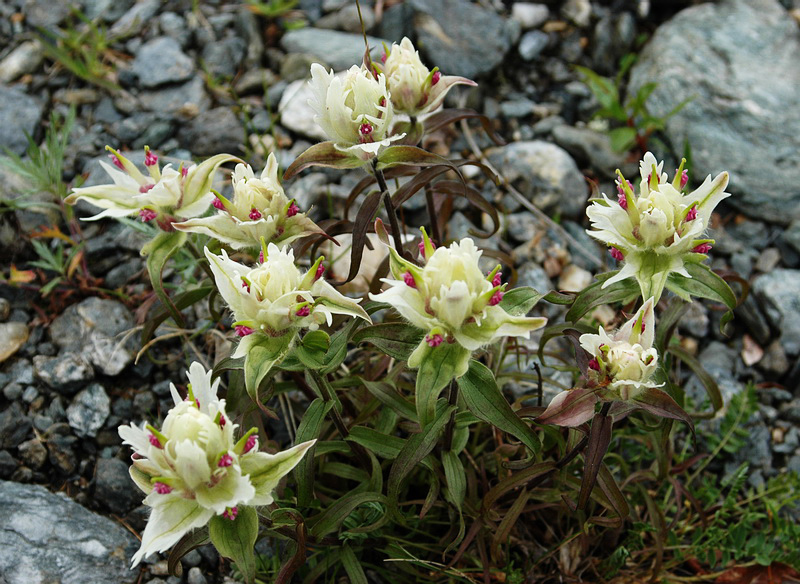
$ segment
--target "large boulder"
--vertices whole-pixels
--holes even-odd
[[[650,81],[658,84],[647,104],[652,114],[663,117],[686,99],[692,100],[667,122],[666,134],[676,153],[682,153],[686,139],[691,147],[693,167],[690,171],[696,180],[726,170],[731,172],[730,203],[748,215],[785,224],[800,216],[800,94],[800,32],[796,23],[777,0],[728,0],[720,3],[708,3],[686,9],[658,29],[640,56],[631,73],[631,88],[634,92]]]

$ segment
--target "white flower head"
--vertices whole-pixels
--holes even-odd
[[[358,305],[358,301],[343,296],[322,277],[324,270],[321,256],[308,272],[301,272],[295,263],[293,251],[289,247],[280,248],[270,242],[262,251],[262,261],[256,268],[251,268],[230,259],[225,251],[219,256],[205,250],[220,293],[234,314],[237,333],[245,339],[239,345],[233,357],[244,356],[250,343],[254,341],[255,333],[272,337],[284,337],[289,334],[293,335],[301,329],[317,329],[321,323],[331,324],[333,315],[340,314],[358,317],[370,321],[368,314]]]
[[[295,202],[287,198],[278,179],[278,164],[275,155],[271,153],[259,178],[249,165],[239,164],[235,167],[232,179],[234,196],[232,201],[219,197],[213,197],[212,204],[219,211],[213,216],[193,219],[174,224],[175,228],[182,231],[202,233],[210,236],[237,249],[260,247],[262,238],[269,243],[289,243],[304,236],[323,231],[300,210]]]
[[[404,38],[399,45],[394,44],[384,57],[383,69],[394,108],[398,111],[415,117],[433,111],[441,105],[446,95],[452,87],[458,84],[476,86],[475,82],[463,77],[451,76],[443,76],[437,67],[430,71],[423,63],[409,38]]]
[[[316,113],[314,119],[328,136],[338,150],[352,155],[366,162],[376,156],[382,148],[404,136],[388,136],[393,116],[393,108],[384,74],[375,75],[364,67],[352,66],[343,77],[325,69],[316,62],[311,67],[311,78],[309,82],[314,93],[308,103]]]
[[[164,551],[176,543],[190,530],[203,526],[216,514],[228,519],[235,519],[239,507],[271,504],[273,500],[272,492],[280,480],[297,464],[314,441],[307,442],[275,455],[258,451],[258,437],[254,428],[237,440],[235,436],[236,425],[227,417],[224,400],[217,398],[218,380],[211,383],[211,373],[195,362],[190,367],[188,396],[183,400],[173,384],[170,389],[175,405],[168,413],[160,429],[148,424],[119,426],[119,433],[125,443],[133,448],[131,477],[140,489],[147,494],[144,502],[153,509],[142,537],[141,547],[132,558],[134,566],[151,553]]]
[[[198,165],[182,166],[176,170],[168,163],[163,169],[159,167],[158,157],[145,146],[145,166],[148,174],[143,174],[131,161],[114,149],[107,147],[114,166],[101,161],[101,165],[112,178],[113,183],[74,189],[64,202],[74,204],[79,200],[84,200],[104,210],[86,220],[95,220],[105,217],[122,217],[138,215],[143,222],[155,221],[163,230],[171,230],[171,223],[178,218],[188,218],[200,216],[206,211],[214,198],[211,188],[213,175],[219,165],[227,161],[239,159],[226,154],[217,155]]]
[[[607,389],[620,399],[627,400],[637,396],[644,388],[661,386],[652,382],[652,378],[658,367],[658,353],[653,346],[654,334],[654,298],[649,298],[634,316],[612,335],[608,335],[603,328],[599,327],[598,334],[584,334],[579,338],[581,346],[593,357],[589,363],[589,379],[599,384],[607,384]]]
[[[390,249],[390,267],[393,279],[383,279],[389,288],[378,294],[369,294],[372,300],[391,304],[408,322],[428,333],[410,357],[408,363],[410,367],[418,367],[426,352],[444,342],[457,343],[466,350],[466,359],[463,364],[464,369],[459,376],[464,374],[470,353],[501,338],[508,336],[529,338],[530,332],[544,326],[547,319],[512,315],[499,306],[507,285],[501,282],[500,265],[488,274],[482,273],[478,264],[481,253],[469,237],[436,250],[423,229],[423,242],[420,247],[425,264],[420,267],[400,257],[394,249]]]
[[[691,277],[684,267],[687,262],[701,262],[710,250],[714,240],[704,238],[712,212],[718,203],[731,194],[724,191],[730,178],[726,171],[711,179],[710,174],[699,188],[689,193],[683,192],[688,179],[682,163],[671,183],[662,171],[663,162],[658,162],[649,151],[640,163],[641,179],[638,186],[638,196],[632,184],[619,174],[617,201],[611,201],[605,196],[588,207],[587,214],[594,229],[586,232],[610,246],[612,257],[625,262],[618,274],[604,282],[603,287],[629,277],[635,277],[639,283],[644,298],[653,297],[657,304],[670,273],[675,272],[686,277]]]

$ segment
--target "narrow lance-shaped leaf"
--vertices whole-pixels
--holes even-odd
[[[186,240],[188,234],[178,231],[160,232],[147,244],[142,248],[142,254],[147,256],[146,264],[154,291],[164,306],[169,312],[179,327],[184,327],[185,323],[182,316],[167,294],[163,286],[162,273],[168,259],[182,247]]]
[[[254,547],[258,534],[258,519],[256,510],[252,507],[240,507],[234,521],[217,515],[209,523],[209,534],[212,542],[220,555],[232,559],[242,573],[248,584],[255,582],[255,562]]]
[[[437,347],[432,348],[425,353],[417,372],[415,395],[417,415],[422,426],[430,424],[434,420],[436,409],[436,403],[442,391],[457,375],[463,362],[469,358],[469,352],[457,343],[443,343]]]
[[[369,342],[377,347],[383,352],[393,358],[402,361],[407,361],[410,355],[422,340],[424,333],[415,327],[405,323],[397,322],[393,323],[384,323],[363,327],[353,337],[354,343]]]
[[[589,440],[585,457],[585,465],[581,485],[578,504],[578,509],[585,509],[596,481],[597,475],[611,440],[613,420],[604,410],[595,415],[589,434]]]
[[[327,141],[313,145],[297,157],[287,169],[284,174],[284,180],[289,180],[303,170],[312,166],[320,166],[341,169],[346,169],[357,168],[363,166],[364,162],[356,156],[337,149],[333,142]]]

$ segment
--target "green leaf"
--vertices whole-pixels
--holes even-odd
[[[624,126],[626,127],[613,128],[609,133],[610,142],[613,150],[620,153],[627,152],[635,143],[637,132],[636,128]]]
[[[670,290],[680,295],[689,295],[707,299],[724,304],[729,309],[720,321],[720,331],[733,317],[733,311],[737,305],[737,299],[729,285],[706,265],[701,263],[686,263],[684,266],[692,278],[688,278],[674,272],[669,275],[666,286]]]
[[[317,370],[321,369],[325,364],[325,356],[330,344],[330,338],[328,334],[323,331],[318,330],[307,332],[303,337],[301,342],[293,351],[301,363],[307,368]]]
[[[146,264],[154,291],[179,327],[184,327],[185,323],[182,316],[167,294],[163,286],[162,273],[167,260],[182,247],[187,238],[187,234],[179,231],[160,232],[149,242],[144,246],[141,253],[147,256]]]
[[[386,147],[379,155],[377,169],[381,170],[400,165],[417,166],[425,167],[434,166],[446,166],[460,174],[457,167],[450,160],[422,149],[415,146],[402,145]]]
[[[695,431],[692,418],[676,403],[672,397],[662,390],[657,388],[646,388],[630,400],[642,409],[656,416],[683,421],[688,425],[694,438]]]
[[[602,285],[605,281],[615,275],[617,271],[601,274],[596,276],[597,281],[589,286],[579,293],[570,309],[565,316],[566,321],[576,322],[595,307],[604,304],[612,304],[618,302],[626,302],[640,296],[640,288],[635,279],[629,278],[612,284],[603,289]]]
[[[216,288],[213,286],[201,286],[178,294],[173,301],[173,306],[179,310],[182,310],[198,302],[210,294]],[[143,345],[151,340],[155,331],[171,314],[168,309],[162,309],[144,323],[142,334],[142,339],[141,341]]]
[[[353,426],[346,440],[355,442],[363,446],[370,451],[385,459],[395,459],[399,454],[405,442],[402,438],[385,434],[364,426]]]
[[[541,293],[530,287],[520,287],[507,291],[498,305],[508,313],[514,316],[526,316],[539,300],[546,295]]]
[[[445,472],[445,476],[451,500],[460,513],[466,493],[466,476],[464,467],[462,462],[456,453],[451,450],[442,453],[442,464]]]
[[[383,352],[393,358],[402,361],[407,361],[410,355],[423,339],[424,333],[415,327],[406,323],[395,322],[391,323],[382,323],[361,328],[353,337],[354,343],[369,342],[377,347]]]
[[[344,521],[356,508],[365,503],[376,502],[386,504],[387,498],[380,493],[374,492],[363,492],[361,493],[349,493],[340,498],[328,508],[308,520],[309,533],[317,538],[321,538],[337,530]]]
[[[212,543],[220,554],[234,561],[248,584],[254,583],[255,579],[256,567],[255,562],[254,547],[258,534],[258,516],[254,507],[238,507],[238,514],[234,520],[227,519],[221,516],[214,516],[209,523],[209,533]]]
[[[685,363],[697,376],[703,385],[715,412],[719,411],[723,406],[723,400],[719,386],[716,381],[702,365],[699,360],[683,348],[677,345],[669,345],[667,351]]]
[[[439,439],[451,415],[455,410],[456,406],[446,406],[441,409],[433,422],[427,426],[423,428],[421,432],[412,436],[408,439],[392,465],[388,479],[387,490],[389,510],[398,520],[403,521],[398,509],[398,500],[401,483],[413,469],[423,459],[432,451]]]
[[[421,425],[426,426],[432,422],[435,416],[436,408],[436,403],[443,389],[462,371],[461,365],[469,356],[469,352],[457,343],[443,343],[437,347],[431,348],[425,352],[417,372],[415,396],[417,414]]]
[[[300,443],[319,438],[324,420],[334,402],[330,401],[326,402],[320,397],[311,402],[305,412],[297,430],[295,441]],[[295,468],[295,476],[297,484],[298,507],[307,507],[313,499],[314,465],[314,457],[316,446],[312,446],[303,458]]]
[[[298,156],[291,164],[284,173],[283,180],[289,180],[303,170],[312,166],[318,166],[343,169],[359,168],[366,163],[354,155],[338,150],[335,146],[333,142],[327,141],[313,145]]]
[[[352,318],[349,323],[334,333],[330,338],[330,343],[323,360],[325,365],[320,372],[322,375],[326,375],[337,370],[345,360],[347,354],[348,342],[354,330],[360,326],[363,322],[360,318]]]
[[[261,384],[276,363],[280,362],[285,356],[296,333],[290,333],[282,337],[268,337],[260,333],[255,333],[242,338],[240,343],[247,342],[248,348],[245,358],[244,365],[245,383],[246,391],[253,401],[258,402],[258,391]]]
[[[402,417],[414,422],[418,422],[417,414],[414,405],[402,397],[398,392],[394,386],[387,382],[377,382],[359,378],[370,393],[384,405],[389,407]]]
[[[502,394],[492,373],[487,367],[478,361],[471,359],[467,373],[458,380],[460,394],[469,409],[475,416],[516,437],[534,453],[540,451],[540,442],[537,436],[532,430],[512,409]]]
[[[191,531],[182,537],[180,541],[171,548],[168,560],[168,570],[171,575],[178,577],[182,575],[182,567],[180,560],[191,551],[210,542],[210,539],[207,526]]]
[[[368,584],[367,578],[361,565],[350,546],[344,544],[341,549],[340,559],[351,584]]]

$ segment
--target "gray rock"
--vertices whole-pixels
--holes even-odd
[[[42,584],[56,582],[63,584],[105,584],[109,582],[124,584],[136,582],[140,572],[129,569],[129,560],[138,547],[138,542],[130,532],[117,522],[91,512],[61,493],[53,494],[39,485],[26,485],[0,481],[0,574],[8,584]]]
[[[499,110],[502,115],[507,118],[523,118],[532,114],[535,110],[535,106],[534,102],[526,98],[519,98],[502,102],[499,106]]]
[[[202,55],[202,59],[207,70],[212,76],[229,79],[233,77],[236,73],[245,56],[246,46],[243,39],[236,37],[231,37],[207,45],[203,48]]]
[[[22,394],[23,390],[23,386],[16,382],[11,382],[6,385],[3,389],[3,394],[6,399],[10,401],[14,401],[18,399]]]
[[[411,4],[415,10],[414,25],[419,47],[427,56],[429,66],[438,66],[444,74],[457,75],[474,78],[492,71],[501,63],[513,42],[516,22],[506,20],[493,11],[464,0],[411,0]]]
[[[537,58],[548,45],[550,38],[548,34],[538,30],[525,32],[521,37],[518,49],[521,57],[526,61],[531,61]]]
[[[132,66],[132,70],[137,76],[142,87],[151,88],[166,84],[178,83],[190,79],[194,73],[194,61],[184,53],[176,40],[170,37],[157,37],[143,44],[136,53]]]
[[[626,168],[624,155],[617,153],[612,149],[610,140],[607,134],[594,131],[588,128],[582,128],[566,125],[560,125],[553,128],[552,134],[556,143],[567,151],[579,164],[589,166],[597,171],[603,177],[613,179],[616,175],[616,170],[620,168],[627,177],[638,170],[634,168]]]
[[[205,83],[202,77],[198,75],[182,85],[164,87],[150,91],[143,91],[139,96],[139,100],[143,108],[147,110],[177,117],[184,120],[190,119],[210,109],[211,101],[205,89]]]
[[[23,75],[34,72],[39,66],[43,59],[43,52],[41,44],[38,40],[31,40],[22,43],[4,57],[0,63],[0,81],[5,82],[9,82],[14,80]]]
[[[107,459],[100,458],[97,462],[96,472],[95,499],[112,513],[125,514],[141,503],[143,496],[141,492],[133,483],[128,471],[129,465],[117,458]]]
[[[800,149],[800,118],[795,115],[800,107],[800,66],[800,38],[796,24],[776,0],[732,0],[721,3],[707,3],[686,9],[658,29],[632,69],[630,87],[635,92],[646,83],[654,81],[659,84],[648,101],[649,112],[662,117],[685,99],[695,97],[689,104],[667,122],[666,134],[676,151],[681,151],[686,140],[692,145],[693,175],[699,177],[727,170],[732,174],[729,203],[749,215],[785,224],[800,216],[800,165],[796,154]]]
[[[506,228],[509,235],[519,242],[525,242],[531,240],[541,226],[539,221],[529,212],[525,211],[511,214],[506,217]]]
[[[137,0],[114,24],[109,31],[110,37],[131,36],[137,34],[154,17],[162,3],[161,0]]]
[[[48,459],[48,453],[46,448],[38,438],[35,438],[24,442],[19,445],[18,450],[20,457],[26,465],[36,470],[40,469]]]
[[[7,148],[17,154],[23,154],[26,150],[28,143],[25,134],[33,136],[37,129],[43,113],[43,104],[39,98],[28,94],[16,88],[0,85],[0,149]]]
[[[591,53],[595,71],[604,75],[614,75],[618,69],[619,60],[630,51],[636,35],[636,25],[634,16],[629,12],[625,11],[620,13],[610,13],[599,20],[595,27]]]
[[[36,400],[39,396],[39,392],[35,386],[29,386],[25,388],[21,397],[23,402],[27,404],[30,404]]]
[[[352,66],[361,64],[365,50],[363,36],[359,34],[312,28],[308,27],[289,31],[281,38],[281,47],[288,53],[294,52],[312,54],[331,67],[336,71],[346,70]],[[367,40],[371,49],[372,58],[378,59],[382,53],[383,43],[392,44],[387,40],[368,36]]]
[[[546,5],[526,2],[515,2],[512,6],[511,14],[514,19],[519,22],[522,29],[527,30],[537,28],[546,22],[549,17],[549,10]]]
[[[358,14],[358,7],[353,3],[346,5],[338,11],[324,16],[315,22],[315,27],[325,29],[341,30],[352,33],[361,33],[361,23]],[[361,13],[364,23],[365,28],[368,32],[372,29],[375,23],[375,14],[371,7],[367,6],[361,6]]]
[[[202,113],[189,122],[178,134],[178,138],[182,146],[190,150],[193,154],[201,156],[210,156],[222,152],[235,153],[241,151],[241,145],[244,140],[244,130],[242,124],[231,109],[227,107],[220,107]]]
[[[201,570],[197,567],[193,567],[188,571],[187,580],[187,584],[207,584],[207,580]]]
[[[25,0],[23,10],[26,22],[31,26],[52,29],[68,16],[72,8],[80,8],[78,0],[67,0],[55,3],[45,0]]]
[[[129,340],[123,344],[119,337],[134,326],[132,316],[125,306],[115,300],[104,300],[92,297],[69,307],[58,317],[53,322],[50,327],[51,340],[65,351],[79,352],[100,371],[106,375],[117,375],[132,361],[134,354],[134,344]]]
[[[48,456],[50,463],[65,475],[72,475],[76,470],[78,465],[77,458],[74,451],[74,447],[79,439],[74,436],[57,434],[47,439]]]
[[[299,80],[305,80],[310,78],[310,68],[312,64],[320,62],[319,58],[311,54],[299,53],[291,53],[286,56],[281,65],[280,72],[280,78],[289,83]]]
[[[766,372],[779,377],[785,374],[790,369],[791,364],[781,343],[780,340],[775,340],[766,347],[763,358],[758,363],[758,367]]]
[[[487,153],[492,164],[527,198],[541,209],[551,211],[559,209],[568,216],[583,215],[588,194],[583,176],[573,160],[567,152],[558,146],[542,141],[529,141],[527,142],[516,142],[500,148],[492,148]]]
[[[67,409],[67,421],[77,436],[82,437],[88,436],[94,437],[99,429],[103,426],[110,413],[110,400],[102,385],[94,383],[77,394]]]
[[[33,372],[33,368],[30,361],[21,358],[14,361],[14,362],[8,371],[11,381],[21,384],[29,385],[33,383],[34,379]]]
[[[743,391],[745,386],[736,378],[735,371],[739,357],[735,349],[729,347],[719,341],[713,341],[702,350],[698,358],[705,369],[718,384],[724,405],[730,403],[730,399]],[[685,387],[686,394],[694,400],[695,404],[699,405],[708,399],[703,385],[696,376],[691,376]]]
[[[703,339],[708,334],[710,321],[708,314],[708,309],[700,302],[691,302],[678,323],[679,330],[699,339]]]
[[[18,402],[14,402],[0,414],[0,449],[6,449],[15,448],[26,439],[31,429],[32,425],[30,418],[27,416]]]
[[[144,263],[141,258],[132,258],[117,265],[109,271],[105,278],[105,283],[108,288],[115,289],[122,287],[138,274],[144,269]]]
[[[93,19],[100,18],[103,22],[110,23],[119,20],[134,4],[136,0],[84,0],[84,13],[88,18]]]
[[[33,357],[34,373],[39,379],[55,390],[66,395],[71,395],[86,382],[94,379],[94,371],[92,366],[80,353],[66,352],[58,356],[52,357],[37,355]]]
[[[174,12],[164,12],[159,17],[159,28],[163,34],[175,39],[182,47],[186,47],[191,39],[191,31],[187,25],[185,19],[180,15]]]
[[[13,474],[17,467],[17,462],[10,453],[6,450],[0,450],[0,478],[5,479],[9,477]]]
[[[410,3],[402,3],[394,4],[385,10],[379,26],[379,33],[381,37],[400,43],[403,37],[414,37],[413,22],[413,17],[414,11]]]
[[[314,120],[314,110],[308,105],[308,101],[312,96],[313,92],[307,82],[302,79],[289,84],[283,93],[278,108],[280,115],[280,122],[283,127],[307,137],[316,140],[328,140],[327,136],[320,126]]]
[[[800,354],[800,270],[776,269],[769,273],[758,276],[753,282],[753,294],[760,303],[760,307],[775,330],[780,332],[780,340],[786,353],[793,356]]]

